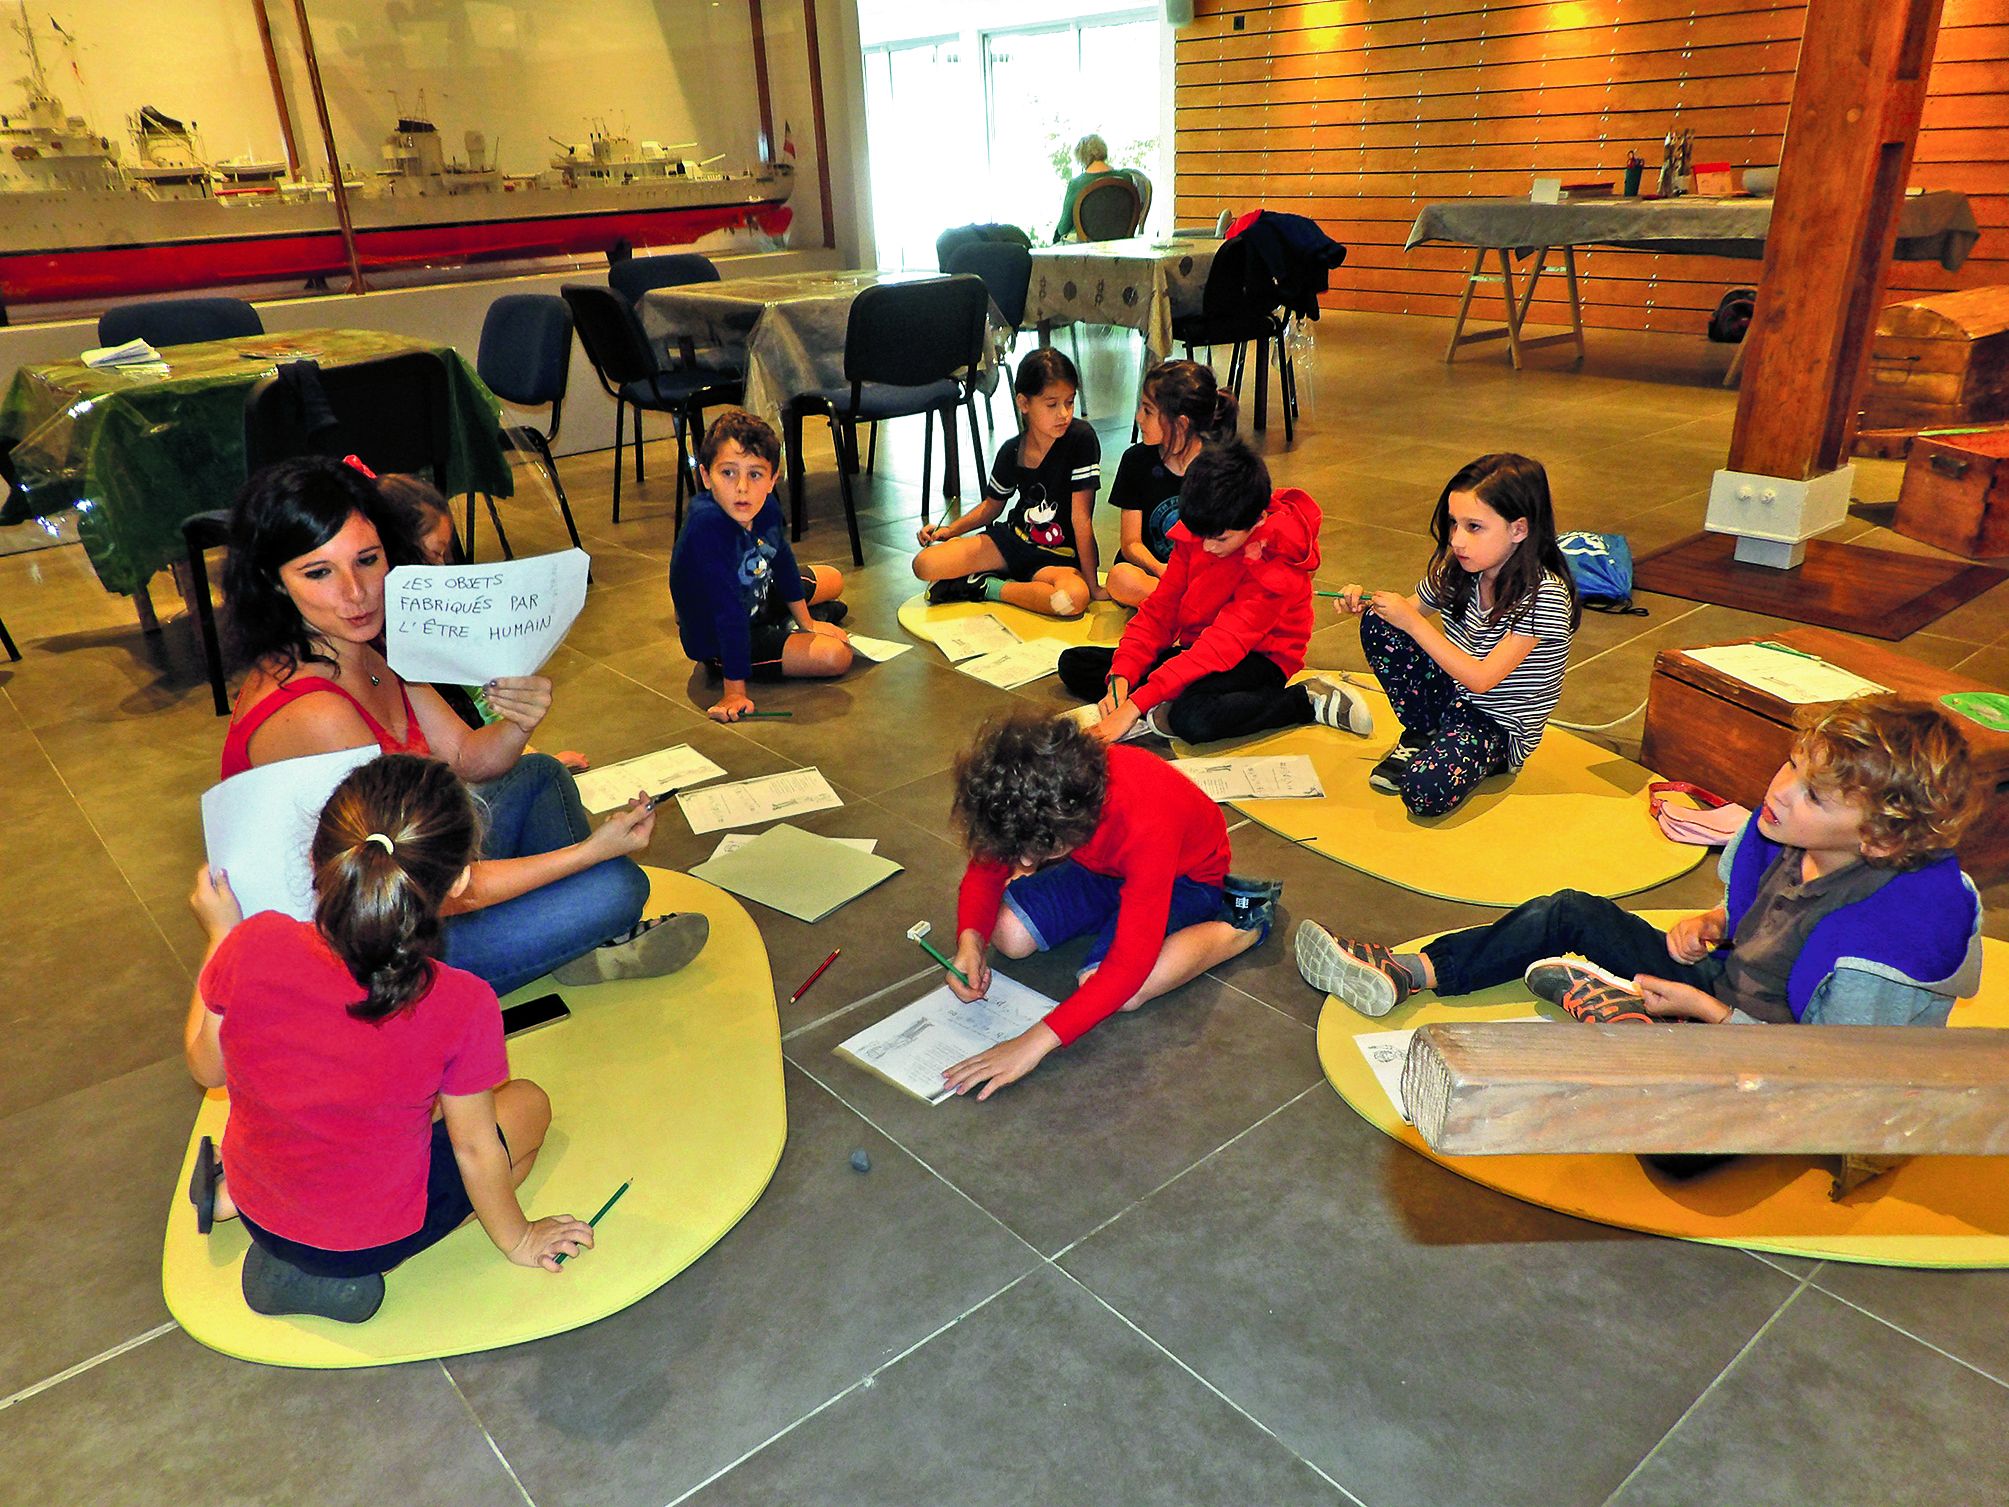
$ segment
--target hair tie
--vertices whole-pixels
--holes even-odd
[[[373,832],[367,835],[365,842],[380,844],[386,852],[395,856],[395,849],[392,839],[386,834],[379,832]]]
[[[374,481],[378,480],[377,474],[357,455],[352,453],[342,457],[342,464],[351,468],[366,478]]]

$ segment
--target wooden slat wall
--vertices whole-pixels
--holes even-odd
[[[1197,0],[1195,21],[1176,35],[1177,221],[1210,223],[1223,208],[1271,207],[1310,215],[1351,250],[1325,302],[1334,307],[1450,315],[1462,290],[1472,252],[1435,243],[1404,252],[1403,242],[1421,203],[1452,197],[1526,194],[1532,176],[1617,179],[1629,149],[1645,158],[1650,185],[1670,125],[1695,130],[1697,160],[1759,166],[1778,162],[1804,14],[1804,0],[1337,0],[1298,4]],[[1968,265],[1953,275],[1933,264],[1894,264],[1892,297],[2009,281],[2009,0],[1946,0],[1913,184],[1965,191],[1984,233]],[[1592,250],[1579,254],[1587,324],[1699,333],[1725,287],[1757,281],[1757,261]],[[1544,280],[1533,318],[1563,321],[1563,286]]]

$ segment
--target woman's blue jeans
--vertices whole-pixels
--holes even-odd
[[[632,859],[619,856],[500,904],[448,917],[444,929],[444,962],[474,973],[504,995],[631,929],[639,920],[649,892],[649,879]],[[570,773],[550,755],[528,754],[504,777],[472,787],[487,816],[482,857],[503,860],[552,851],[584,840],[593,829]]]

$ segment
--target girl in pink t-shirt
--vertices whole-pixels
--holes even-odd
[[[550,1125],[550,1101],[534,1083],[510,1079],[496,994],[483,980],[437,961],[441,906],[465,887],[481,834],[466,789],[446,764],[392,753],[351,772],[324,807],[312,845],[314,922],[267,911],[245,920],[224,874],[200,869],[190,903],[208,935],[208,950],[189,1010],[184,1046],[192,1074],[203,1087],[228,1086],[231,1106],[220,1155],[204,1137],[189,1192],[205,1234],[214,1218],[241,1217],[253,1242],[242,1273],[246,1301],[261,1314],[310,1313],[353,1323],[369,1318],[382,1301],[384,1273],[474,1216],[512,1263],[559,1271],[559,1258],[593,1245],[591,1228],[568,1215],[528,1220],[516,1196]]]

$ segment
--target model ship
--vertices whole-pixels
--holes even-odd
[[[348,266],[329,182],[297,178],[282,161],[252,157],[211,160],[192,125],[149,105],[127,120],[133,153],[67,111],[51,89],[23,2],[17,23],[28,67],[23,109],[0,115],[0,298],[9,303],[64,301],[222,285],[322,278]],[[461,157],[449,157],[421,96],[416,111],[399,114],[371,173],[344,168],[342,183],[364,268],[592,254],[624,241],[633,245],[687,244],[714,232],[750,229],[778,238],[791,222],[792,165],[780,163],[729,176],[679,153],[693,147],[633,140],[596,122],[585,144],[565,144],[539,174],[504,174],[481,132],[467,132]]]

